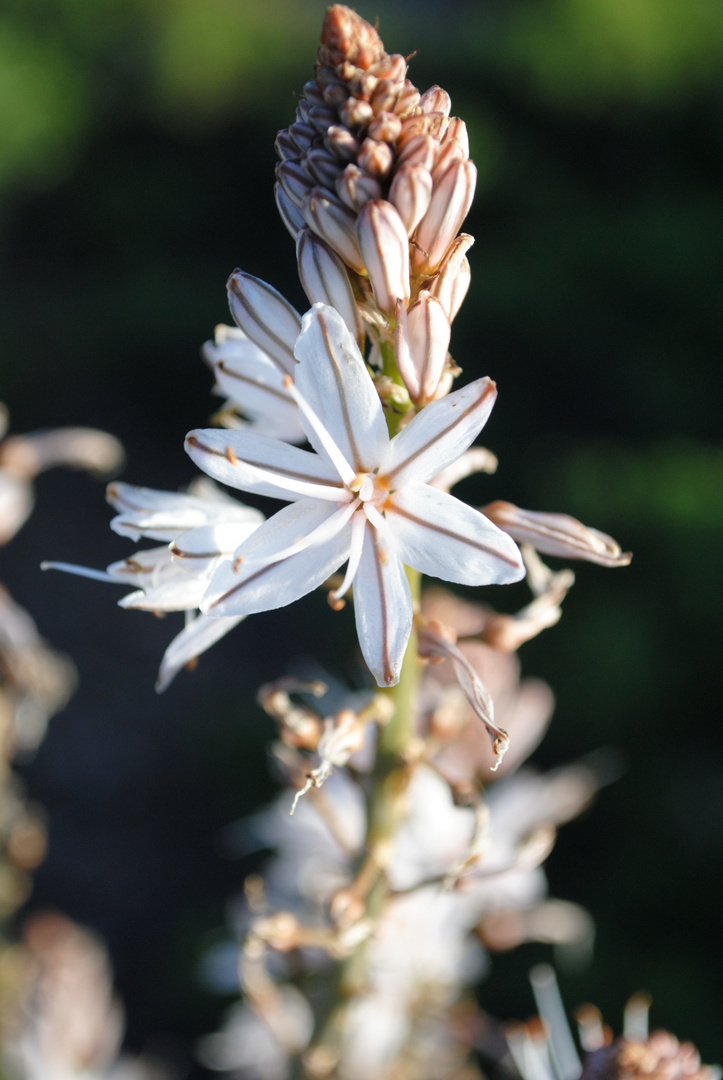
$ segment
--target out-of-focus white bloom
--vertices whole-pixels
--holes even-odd
[[[124,1025],[123,1010],[113,991],[111,970],[105,948],[94,936],[59,914],[44,913],[32,916],[25,924],[22,957],[26,970],[24,993],[17,1007],[17,1013],[3,1043],[3,1064],[12,1080],[171,1080],[171,1074],[159,1063],[118,1056]]]
[[[2,685],[2,703],[0,710],[3,752],[10,758],[17,750],[26,751],[33,750],[43,739],[49,718],[63,708],[75,688],[76,678],[75,670],[70,660],[53,650],[42,640],[30,615],[12,600],[8,593],[0,585],[0,681]]]
[[[285,1080],[291,1073],[291,1058],[305,1049],[311,1037],[313,1029],[313,1014],[305,997],[293,986],[288,984],[273,988],[273,1009],[265,1002],[266,1008],[255,1010],[246,1003],[239,1004],[230,1011],[220,1031],[203,1038],[198,1044],[198,1055],[202,1064],[211,1069],[255,1080]]]
[[[185,611],[187,616],[186,626],[173,640],[165,652],[159,672],[157,690],[164,691],[181,668],[205,651],[241,621],[242,614],[219,619],[196,613],[214,572],[224,561],[230,561],[236,548],[265,520],[260,512],[239,503],[206,481],[192,485],[189,493],[172,493],[121,483],[110,484],[107,490],[107,499],[119,512],[111,523],[112,529],[120,535],[136,540],[143,538],[163,541],[162,546],[142,550],[123,560],[112,564],[104,571],[94,571],[64,563],[50,562],[42,564],[44,569],[58,569],[108,582],[133,586],[133,591],[118,601],[122,607],[155,612]]]
[[[32,482],[39,473],[51,467],[60,466],[83,469],[100,474],[111,474],[122,465],[124,455],[123,448],[117,440],[106,433],[91,428],[64,428],[6,437],[8,415],[5,406],[0,403],[0,500],[0,545],[7,543],[19,530],[31,512],[34,504]]]
[[[381,405],[356,343],[339,315],[325,305],[317,305],[305,316],[295,352],[298,360],[293,391],[303,415],[302,423],[317,454],[298,450],[274,440],[240,432],[199,431],[189,434],[186,445],[191,458],[213,477],[238,488],[293,500],[236,550],[233,560],[218,566],[201,606],[209,614],[237,616],[284,606],[315,588],[348,559],[347,574],[335,597],[341,598],[353,583],[356,621],[362,654],[380,686],[396,684],[412,626],[412,602],[403,566],[460,583],[476,585],[517,581],[524,572],[517,547],[480,514],[427,483],[466,450],[487,419],[495,397],[494,383],[482,379],[425,408],[391,441]]]

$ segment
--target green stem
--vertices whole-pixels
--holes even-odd
[[[416,636],[413,631],[406,651],[398,685],[381,692],[390,696],[395,707],[391,720],[381,728],[369,802],[368,825],[364,862],[356,881],[366,883],[365,896],[367,916],[373,919],[379,918],[388,900],[389,892],[385,871],[389,850],[395,834],[404,817],[406,805],[406,794],[413,767],[409,759],[408,749],[413,733],[420,669]],[[364,944],[344,963],[339,985],[343,994],[347,995],[359,991],[365,983],[366,948]],[[415,611],[419,608],[421,589],[421,576],[419,572],[406,568]]]

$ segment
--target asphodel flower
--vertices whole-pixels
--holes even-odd
[[[119,606],[159,614],[180,611],[186,614],[186,626],[172,640],[163,657],[156,686],[159,692],[165,689],[182,668],[193,661],[239,623],[243,615],[222,619],[210,618],[197,611],[214,571],[224,560],[230,561],[236,548],[265,519],[259,511],[239,503],[206,481],[194,485],[188,493],[162,491],[116,482],[107,486],[107,499],[118,512],[111,522],[112,531],[136,541],[143,538],[161,541],[160,546],[143,549],[101,571],[59,562],[43,562],[42,569],[56,569],[115,584],[130,586],[133,590],[119,601]]]
[[[495,383],[483,378],[426,407],[393,439],[389,435],[382,407],[354,338],[336,310],[317,304],[304,317],[295,353],[298,364],[286,387],[299,406],[302,422],[314,453],[251,432],[193,431],[185,443],[191,458],[212,477],[241,490],[287,499],[291,504],[264,523],[215,570],[200,609],[210,616],[239,616],[285,606],[319,586],[346,561],[344,581],[331,597],[340,601],[352,586],[357,629],[362,653],[379,686],[396,684],[412,626],[412,600],[404,566],[466,586],[519,581],[525,570],[516,544],[481,514],[428,482],[463,454],[486,422],[496,397]]]

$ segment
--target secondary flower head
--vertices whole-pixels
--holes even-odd
[[[276,514],[237,547],[233,560],[217,567],[200,608],[209,615],[238,616],[285,606],[322,584],[343,562],[348,562],[344,582],[334,595],[338,601],[353,584],[356,624],[363,655],[380,686],[396,684],[412,626],[412,601],[404,566],[466,586],[517,581],[525,572],[516,544],[482,515],[428,482],[465,452],[486,421],[497,393],[490,379],[481,379],[426,407],[393,439],[389,436],[382,406],[357,345],[342,318],[333,309],[318,303],[305,315],[296,348],[295,383],[289,378],[286,386],[299,405],[303,425],[315,454],[250,432],[195,431],[186,438],[190,457],[213,477],[240,489],[286,499],[292,504]]]

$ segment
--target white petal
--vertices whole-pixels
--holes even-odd
[[[300,422],[296,405],[283,386],[283,374],[265,359],[258,349],[260,355],[256,357],[249,356],[242,359],[231,357],[218,359],[214,365],[214,373],[220,391],[230,399],[242,414],[261,422],[263,434],[297,443],[304,442],[306,437]]]
[[[399,674],[411,631],[413,614],[411,595],[403,563],[397,556],[379,530],[367,523],[361,559],[354,581],[354,606],[357,632],[364,659],[380,687],[389,686],[398,683]]]
[[[276,552],[281,552],[322,525],[335,511],[332,504],[308,499],[285,507],[252,534],[235,554],[240,563],[224,563],[216,570],[201,605],[202,610],[212,615],[244,615],[285,606],[316,588],[346,560],[349,553],[351,530],[350,524],[330,539],[270,565],[268,559]],[[262,565],[254,561],[258,556],[262,561]]]
[[[303,316],[301,333],[296,344],[295,355],[300,362],[295,374],[295,385],[323,422],[344,456],[358,472],[370,471],[382,464],[389,444],[388,434],[381,404],[356,342],[338,313],[328,306],[317,304]],[[317,437],[306,424],[305,428],[310,442],[320,455],[327,456]]]
[[[238,547],[258,527],[255,523],[251,525],[222,523],[216,525],[204,526],[185,532],[170,545],[170,553],[173,558],[173,565],[182,571],[202,574],[221,557],[230,558]]]
[[[337,472],[327,461],[312,453],[256,433],[207,429],[193,431],[187,436],[185,447],[193,461],[210,476],[230,486],[280,499],[297,500],[305,495],[329,501],[343,501],[347,496],[340,484]]]
[[[214,618],[201,614],[195,618],[172,640],[165,653],[159,671],[155,690],[160,693],[168,687],[177,674],[184,666],[207,650],[241,621],[243,616],[220,618]]]
[[[520,580],[524,575],[524,564],[514,542],[479,512],[450,495],[425,484],[410,484],[394,493],[387,502],[386,517],[400,558],[408,565],[430,576],[465,585],[505,584]]]
[[[215,492],[209,497],[161,491],[120,483],[113,483],[107,487],[106,498],[120,513],[111,523],[111,528],[120,535],[128,536],[136,540],[142,536],[165,541],[173,540],[181,531],[217,521],[259,523],[264,519],[258,510],[245,506],[221,492]]]
[[[209,578],[202,576],[192,576],[177,571],[175,576],[171,577],[154,587],[128,594],[118,602],[122,608],[157,612],[182,611],[199,608]]]
[[[392,440],[390,457],[387,466],[387,473],[394,489],[410,480],[427,482],[459,457],[466,450],[487,421],[496,397],[496,386],[489,378],[476,381],[445,397],[428,405]]]
[[[249,274],[237,270],[228,280],[227,287],[230,310],[237,324],[264,352],[268,354],[283,372],[290,372],[294,370],[293,347],[300,328],[300,315],[273,287]]]

